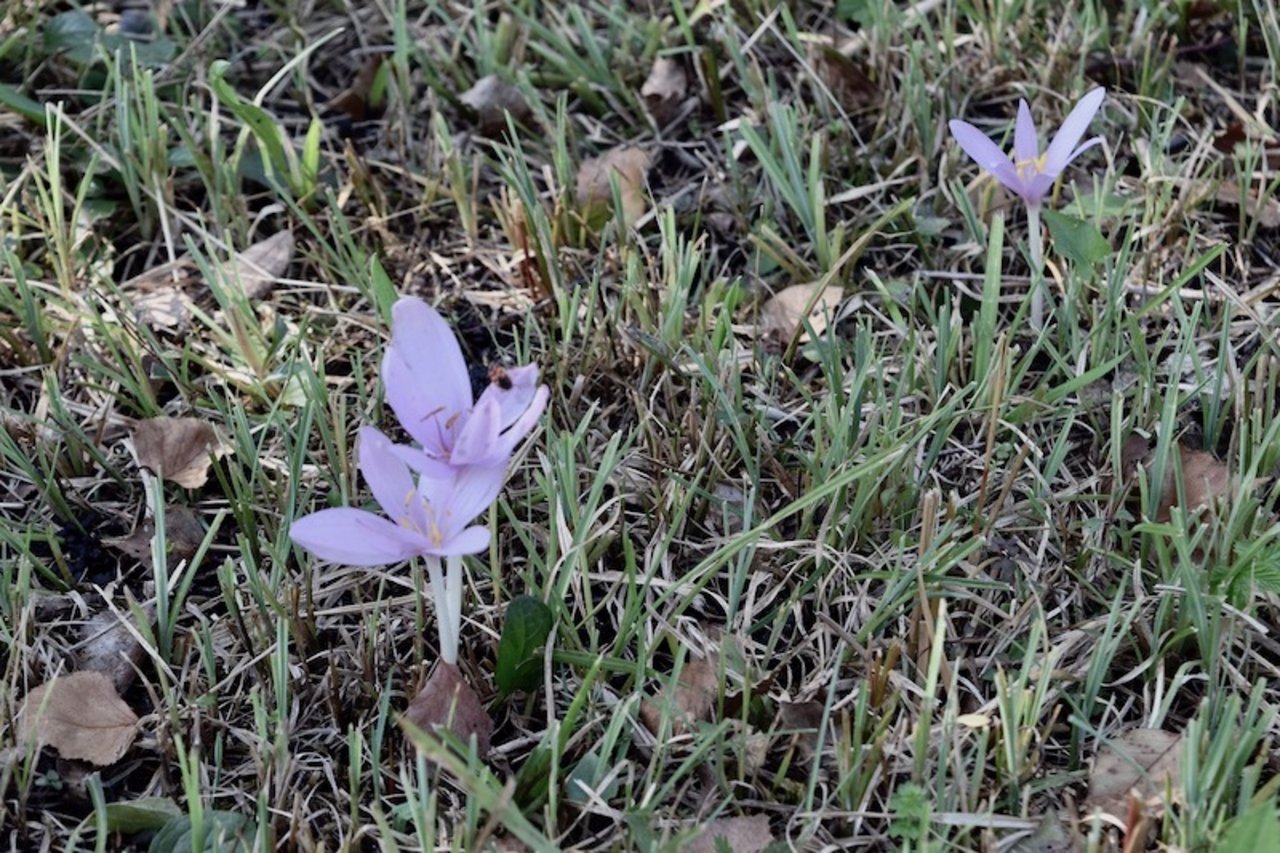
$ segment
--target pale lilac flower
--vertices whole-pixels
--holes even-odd
[[[1006,156],[981,130],[966,122],[957,119],[949,122],[950,131],[964,151],[976,162],[1010,190],[1022,198],[1029,208],[1037,208],[1056,180],[1070,163],[1082,153],[1102,141],[1102,137],[1094,137],[1080,145],[1081,140],[1105,98],[1105,89],[1100,87],[1093,90],[1081,98],[1064,121],[1044,154],[1040,154],[1036,128],[1026,101],[1020,99],[1014,135],[1013,157]]]
[[[490,532],[485,526],[469,526],[471,521],[487,509],[502,488],[506,475],[506,458],[495,464],[449,469],[443,478],[422,474],[416,481],[389,438],[371,426],[360,429],[357,452],[359,468],[386,517],[356,508],[328,508],[295,520],[289,531],[294,542],[319,558],[344,565],[366,567],[397,563],[414,556],[433,557],[466,555],[483,551],[489,544]]]
[[[533,428],[548,402],[548,388],[538,385],[538,367],[533,365],[493,370],[489,387],[473,402],[470,374],[452,329],[432,307],[419,298],[405,297],[393,306],[392,338],[381,367],[387,401],[403,427],[421,446],[421,450],[399,446],[395,451],[415,469],[436,477],[446,476],[447,469],[475,465],[486,466],[505,465],[518,444]]]

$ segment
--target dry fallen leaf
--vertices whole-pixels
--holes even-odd
[[[726,848],[736,853],[758,853],[766,848],[773,840],[767,816],[755,815],[756,816],[723,818],[708,822],[700,834],[682,847],[683,853],[713,853]]]
[[[229,284],[238,283],[247,298],[253,300],[266,296],[274,286],[276,280],[284,274],[293,258],[295,243],[291,233],[286,230],[259,241],[237,254],[230,264],[224,265],[225,279]]]
[[[688,731],[693,723],[708,719],[716,699],[718,687],[718,680],[715,662],[708,659],[687,661],[674,688],[668,688],[662,697],[642,701],[640,712],[641,720],[650,731],[656,734],[659,730],[664,707],[669,707],[672,720],[672,733],[679,734]]]
[[[828,46],[814,47],[814,65],[817,76],[824,83],[838,103],[846,112],[853,113],[876,106],[881,100],[880,88],[870,79],[864,64],[844,55],[840,51]]]
[[[493,727],[493,722],[472,688],[465,680],[457,666],[442,661],[437,663],[426,684],[413,698],[405,712],[404,719],[423,731],[429,732],[445,726],[464,743],[475,734],[479,756],[483,758],[489,751]]]
[[[102,611],[82,625],[80,631],[80,643],[77,655],[78,670],[100,672],[110,679],[118,693],[127,689],[136,677],[135,665],[141,657],[143,650],[136,633],[137,629],[129,612],[117,613],[109,608]],[[155,605],[144,605],[143,612],[149,623],[153,617]]]
[[[651,160],[649,153],[636,146],[621,146],[609,150],[599,157],[586,159],[582,162],[577,175],[577,200],[589,221],[595,218],[594,212],[599,209],[608,209],[612,204],[611,175],[616,173],[623,209],[623,219],[628,224],[634,223],[646,210],[648,205],[645,195],[645,180]]]
[[[1104,744],[1095,759],[1090,772],[1090,784],[1086,806],[1124,820],[1128,814],[1130,791],[1136,789],[1140,799],[1144,800],[1163,795],[1167,781],[1175,791],[1179,786],[1179,756],[1182,742],[1180,735],[1156,729],[1136,728]]]
[[[667,57],[657,57],[646,80],[640,90],[647,109],[659,126],[667,125],[678,113],[687,92],[688,78],[680,63]]]
[[[808,315],[808,321],[814,333],[821,336],[839,307],[844,295],[842,289],[834,285],[828,285],[819,292],[820,282],[789,286],[776,294],[763,305],[760,312],[761,334],[788,342],[801,328],[806,309],[811,306]],[[805,333],[800,337],[801,342],[807,341],[809,336]]]
[[[164,479],[192,489],[202,487],[208,479],[208,471],[213,458],[219,458],[228,452],[221,444],[213,427],[202,420],[191,418],[156,417],[138,421],[133,432],[133,442],[139,465]]]
[[[1156,519],[1159,523],[1169,521],[1173,507],[1178,505],[1179,493],[1176,475],[1180,469],[1182,478],[1182,490],[1189,511],[1194,511],[1211,503],[1216,499],[1229,497],[1234,489],[1234,482],[1228,467],[1209,453],[1189,449],[1179,443],[1176,447],[1178,459],[1169,458],[1162,485]],[[1155,450],[1146,439],[1134,433],[1125,442],[1121,451],[1121,470],[1125,482],[1132,480],[1139,465],[1150,466]]]
[[[63,758],[84,760],[99,766],[109,765],[119,760],[131,746],[136,736],[138,717],[119,696],[110,678],[102,673],[89,671],[60,676],[31,690],[24,699],[19,711],[17,740],[21,743],[34,741],[41,746],[52,746]]]
[[[459,101],[477,113],[479,131],[487,137],[506,129],[508,113],[516,123],[524,122],[531,114],[530,106],[519,88],[494,73],[478,79],[473,86],[459,96]]]
[[[824,703],[812,700],[804,702],[780,702],[778,707],[777,724],[779,729],[791,732],[803,755],[808,759],[812,758],[817,747],[824,713]],[[832,741],[829,732],[825,742],[829,747]]]
[[[353,121],[364,121],[377,115],[378,109],[371,110],[369,100],[375,79],[383,61],[382,55],[378,54],[369,58],[361,68],[349,86],[330,99],[326,106],[331,109],[344,113]]]
[[[1243,190],[1237,181],[1228,180],[1222,182],[1215,195],[1216,201],[1222,204],[1243,209],[1247,218],[1256,220],[1265,228],[1280,228],[1280,201],[1272,194],[1263,199],[1255,186],[1251,184]]]
[[[165,510],[165,537],[170,567],[193,556],[203,540],[205,531],[198,518],[189,508],[170,504]],[[151,558],[151,540],[155,531],[154,519],[148,517],[127,537],[104,539],[103,543],[120,550],[149,566]]]

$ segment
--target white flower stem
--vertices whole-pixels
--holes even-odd
[[[450,555],[447,559],[448,578],[447,583],[449,613],[451,624],[453,647],[452,652],[453,658],[456,662],[461,627],[462,596],[464,583],[462,557],[458,555]]]
[[[445,663],[456,665],[457,657],[457,642],[453,627],[447,590],[442,572],[439,557],[425,555],[424,559],[428,571],[436,613],[441,657]]]
[[[1043,277],[1043,250],[1039,204],[1027,205],[1028,231],[1028,241],[1031,269],[1030,318],[1033,329],[1038,332],[1044,327],[1044,309],[1045,283]]]

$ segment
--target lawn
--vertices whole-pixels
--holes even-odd
[[[900,850],[925,851],[1280,850],[1280,640],[1280,341],[1280,16],[1267,0],[827,0],[471,0],[73,3],[17,0],[0,14],[0,846],[24,850]]]

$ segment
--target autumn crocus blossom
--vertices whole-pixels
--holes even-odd
[[[373,427],[365,426],[359,432],[357,456],[359,468],[386,517],[357,508],[328,508],[299,519],[289,528],[292,539],[301,547],[324,560],[351,566],[377,566],[400,562],[414,556],[448,556],[470,554],[486,549],[491,533],[484,526],[467,526],[494,501],[507,476],[505,463],[451,470],[441,477],[422,475],[415,481],[407,464],[403,461],[389,438]]]
[[[452,330],[435,310],[421,299],[406,297],[393,305],[392,339],[382,362],[382,376],[387,400],[405,430],[421,446],[420,450],[401,446],[396,449],[403,459],[416,469],[431,476],[446,476],[449,468],[506,464],[518,443],[530,432],[547,404],[548,388],[538,385],[537,365],[492,370],[489,385],[474,402],[470,374]]]
[[[1105,88],[1096,88],[1080,99],[1060,127],[1046,151],[1040,154],[1036,127],[1027,102],[1020,99],[1014,131],[1013,155],[1009,157],[980,130],[971,124],[957,119],[949,122],[950,131],[961,147],[975,162],[1022,199],[1030,207],[1038,207],[1056,180],[1070,163],[1085,151],[1102,141],[1102,136],[1094,137],[1081,144],[1081,140],[1105,98]]]

